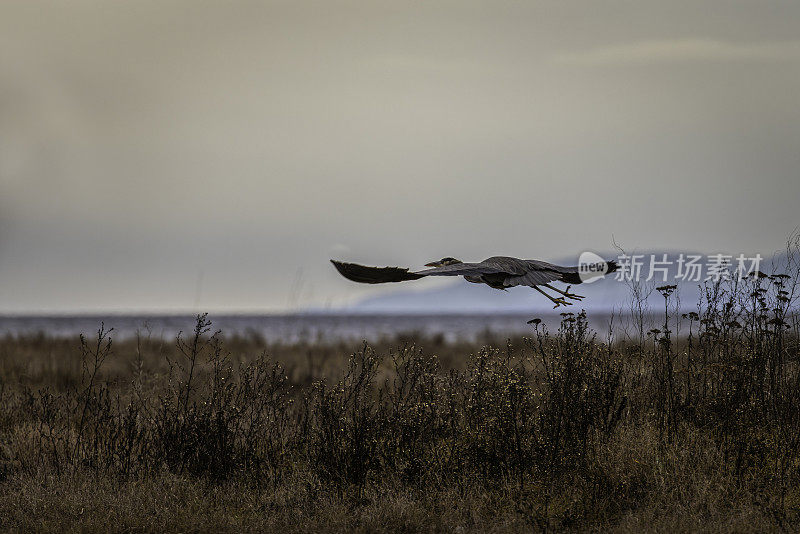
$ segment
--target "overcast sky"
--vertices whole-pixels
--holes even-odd
[[[772,253],[800,222],[800,2],[628,2],[436,2],[238,2],[73,0],[69,2],[5,0],[0,5],[0,313],[43,311],[274,311],[305,306],[340,306],[379,290],[340,279],[327,261],[331,257],[375,264],[416,266],[447,255],[475,261],[498,253],[545,260],[612,248],[612,239],[626,248]]]

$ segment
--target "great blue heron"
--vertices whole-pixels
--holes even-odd
[[[407,268],[393,267],[373,267],[330,260],[336,268],[345,278],[356,282],[373,284],[414,280],[428,276],[462,276],[469,282],[486,284],[493,288],[502,290],[516,286],[529,286],[543,294],[554,303],[554,308],[563,305],[571,305],[570,299],[579,301],[585,297],[570,292],[571,285],[583,283],[578,267],[565,267],[538,260],[527,260],[511,257],[495,256],[478,263],[466,263],[449,256],[425,265],[430,269],[411,271]],[[618,267],[616,262],[608,260],[600,271],[606,274],[616,271]],[[548,283],[558,281],[569,284],[565,290],[558,289]],[[542,290],[539,286],[545,287],[563,296],[554,297]]]

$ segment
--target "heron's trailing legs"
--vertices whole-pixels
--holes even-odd
[[[548,284],[542,284],[543,286],[555,291],[561,294],[565,297],[571,299],[579,301],[586,297],[572,293],[569,291],[572,286],[567,286],[566,292],[561,290]]]
[[[555,303],[554,309],[562,305],[566,306],[573,304],[567,301],[562,297],[552,297],[537,286],[533,286],[533,288],[542,294]]]

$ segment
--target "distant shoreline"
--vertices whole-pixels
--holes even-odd
[[[526,321],[540,317],[542,324],[554,331],[563,319],[561,313],[579,313],[579,308],[542,312],[465,313],[437,313],[413,314],[403,313],[305,312],[286,314],[209,314],[213,330],[221,330],[227,336],[259,336],[271,343],[319,342],[364,340],[373,341],[389,337],[406,336],[426,337],[441,336],[448,341],[475,340],[479,335],[512,336],[532,334],[533,328]],[[196,314],[143,314],[95,313],[85,314],[0,315],[0,336],[20,336],[39,335],[62,338],[94,333],[102,323],[107,328],[114,328],[112,335],[115,339],[129,339],[140,335],[154,338],[173,339],[179,331],[190,332],[195,319]],[[607,335],[612,313],[590,312],[587,316],[591,327],[601,336]],[[647,316],[654,321],[658,320],[657,313]],[[620,325],[620,317],[615,314],[614,323]]]

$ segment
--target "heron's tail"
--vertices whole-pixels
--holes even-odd
[[[399,282],[409,280],[415,280],[425,276],[410,272],[407,268],[393,267],[377,267],[365,266],[357,264],[340,262],[334,260],[330,260],[331,262],[341,275],[350,280],[361,283],[378,284],[376,283]]]

